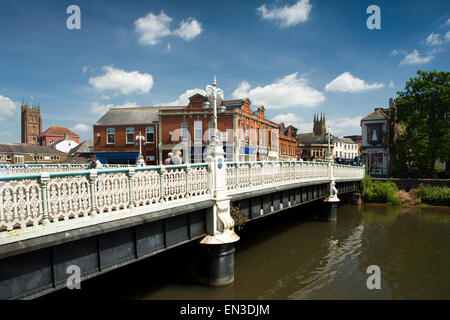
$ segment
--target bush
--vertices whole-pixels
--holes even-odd
[[[378,203],[399,204],[402,202],[397,195],[398,189],[395,183],[390,180],[386,182],[373,182],[370,176],[365,176],[361,183],[363,201],[370,203]]]
[[[230,203],[230,214],[234,221],[236,227],[238,231],[242,230],[247,218],[245,214],[241,209],[240,211],[240,206],[234,206],[234,205]]]
[[[425,186],[421,185],[419,188],[418,193],[420,197],[422,203],[433,205],[444,206],[450,206],[450,188],[445,186],[441,187]]]

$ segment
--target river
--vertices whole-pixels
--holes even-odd
[[[365,299],[450,299],[450,207],[392,207],[380,205],[365,205],[361,206],[343,205],[338,208],[338,219],[336,223],[311,220],[310,213],[317,209],[313,206],[303,206],[247,223],[243,230],[237,232],[242,239],[236,244],[235,265],[235,283],[225,287],[210,287],[197,284],[193,275],[195,267],[196,244],[188,244],[81,283],[81,290],[64,290],[48,295],[44,299],[65,298],[74,295],[87,298],[144,299]],[[381,274],[381,289],[368,290],[366,281],[371,275],[366,272],[369,265],[379,266]]]

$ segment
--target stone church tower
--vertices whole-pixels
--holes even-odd
[[[314,116],[313,135],[325,137],[326,135],[326,134],[325,115],[323,114],[320,115],[320,119],[319,120],[319,116],[315,114]]]
[[[27,143],[38,144],[39,142],[38,140],[40,135],[42,134],[42,121],[40,113],[40,104],[35,105],[30,108],[27,103],[22,102],[21,111],[21,143]]]

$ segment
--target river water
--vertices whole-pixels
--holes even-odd
[[[388,207],[380,205],[365,205],[361,206],[343,205],[338,208],[338,219],[335,223],[312,220],[310,214],[317,210],[315,206],[303,206],[250,222],[238,233],[242,239],[235,245],[235,283],[225,287],[211,287],[199,285],[194,277],[196,245],[192,244],[185,245],[93,279],[82,282],[80,290],[62,290],[46,297],[50,298],[67,297],[74,295],[89,298],[146,299],[366,299],[450,299],[450,208],[426,207],[422,208],[408,207]],[[367,273],[367,266],[378,265],[381,275],[381,289],[368,290],[367,279],[372,275]]]

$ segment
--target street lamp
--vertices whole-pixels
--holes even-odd
[[[144,157],[143,159],[142,152],[142,141],[146,140],[145,139],[145,137],[141,135],[141,131],[140,130],[139,135],[136,136],[136,140],[139,141],[139,149],[138,164],[141,168],[142,167],[145,165]]]
[[[330,145],[330,140],[331,136],[330,127],[328,127],[328,149],[326,159],[328,162],[332,162],[332,157]]]
[[[207,85],[205,90],[207,94],[207,100],[203,103],[203,107],[205,110],[209,110],[211,108],[211,104],[210,100],[213,100],[214,128],[214,133],[213,131],[212,141],[215,145],[219,143],[218,133],[217,118],[217,99],[223,100],[224,96],[223,91],[222,89],[216,87],[216,78],[214,75],[214,81],[212,85]],[[223,106],[220,106],[220,111],[225,111],[227,107]]]

